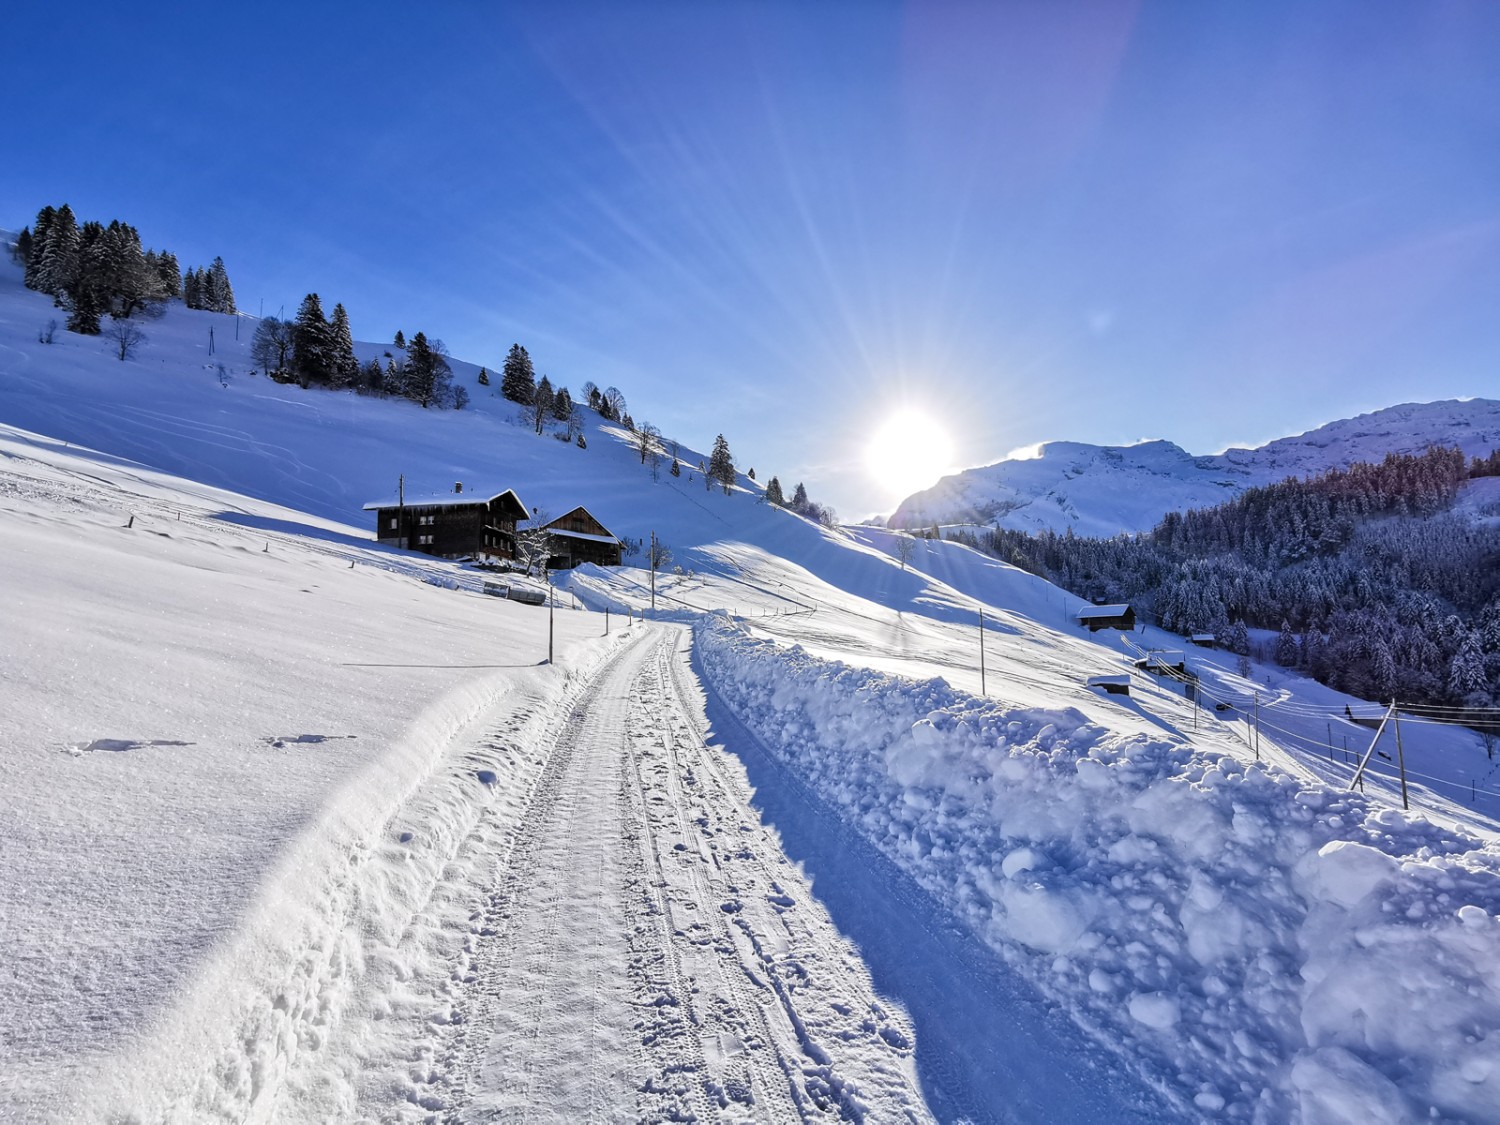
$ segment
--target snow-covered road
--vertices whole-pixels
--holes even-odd
[[[540,767],[524,804],[511,810],[507,830],[472,834],[464,869],[481,871],[443,1020],[423,1020],[431,1045],[416,1053],[419,1084],[388,1080],[399,1059],[366,1058],[356,1116],[482,1120],[795,1120],[825,1116],[893,1120],[930,1120],[914,1074],[912,1026],[876,996],[869,973],[751,807],[749,785],[737,761],[704,741],[702,697],[686,664],[687,632],[677,626],[643,628],[560,709],[551,728],[527,749]],[[349,1027],[347,1042],[372,1042],[366,1028]],[[385,1035],[396,1053],[409,1052],[409,1040]]]

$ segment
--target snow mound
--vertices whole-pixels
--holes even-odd
[[[1225,754],[1196,750],[1174,735],[1111,733],[1074,710],[1019,709],[975,699],[936,681],[922,683],[821,661],[714,619],[697,630],[702,662],[722,699],[767,747],[848,821],[1083,1025],[1193,1107],[1230,1120],[1393,1121],[1427,1117],[1500,1121],[1500,848],[1344,792]]]

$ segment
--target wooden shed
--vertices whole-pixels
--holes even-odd
[[[1091,677],[1086,681],[1086,686],[1092,688],[1100,688],[1107,694],[1128,696],[1130,692],[1130,677],[1126,675],[1101,675]]]
[[[621,561],[621,543],[586,508],[578,506],[544,526],[551,536],[551,552],[548,562],[549,570],[570,569],[583,563],[591,563],[602,566],[618,566]]]
[[[1136,620],[1133,608],[1125,604],[1088,606],[1081,609],[1074,615],[1080,624],[1086,627],[1092,632],[1107,628],[1126,630],[1134,630]]]
[[[406,493],[365,504],[363,510],[376,512],[377,541],[393,546],[449,558],[471,557],[496,561],[514,559],[516,523],[529,517],[528,509],[513,490],[488,490],[466,491],[460,482],[452,492],[420,494]]]

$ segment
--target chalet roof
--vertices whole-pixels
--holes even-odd
[[[568,510],[544,526],[551,534],[604,543],[619,543],[618,538],[613,536],[603,524],[585,506],[579,505]],[[604,536],[561,529],[556,527],[559,522],[580,513],[605,531]]]
[[[550,535],[561,538],[567,538],[611,545],[619,545],[619,541],[611,535],[601,535],[553,528],[549,525],[547,529]]]
[[[1090,606],[1081,608],[1075,615],[1076,619],[1083,620],[1119,617],[1130,611],[1130,606],[1126,604]]]
[[[1185,664],[1185,658],[1181,650],[1154,650],[1147,653],[1143,660],[1136,662],[1142,666],[1176,666]]]
[[[1107,685],[1116,686],[1128,686],[1130,682],[1130,675],[1099,675],[1088,678],[1086,685],[1090,687]]]
[[[1195,633],[1190,636],[1190,640],[1194,642],[1213,642],[1216,638],[1214,633]]]
[[[422,493],[407,493],[404,499],[397,495],[364,504],[363,511],[393,508],[403,505],[408,508],[453,507],[487,505],[500,500],[502,512],[522,520],[529,516],[529,511],[513,490],[488,491],[476,489],[462,492]]]

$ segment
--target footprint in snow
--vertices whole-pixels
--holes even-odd
[[[318,744],[332,740],[356,739],[356,735],[337,735],[302,734],[294,736],[271,736],[260,739],[266,744],[278,748],[282,748],[289,744]]]
[[[103,738],[84,743],[72,743],[65,747],[65,751],[75,756],[80,756],[84,753],[98,751],[123,752],[144,747],[167,746],[190,746],[195,744],[190,742],[175,740],[134,740]]]

